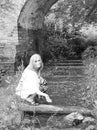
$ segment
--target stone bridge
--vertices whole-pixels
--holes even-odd
[[[27,46],[28,44],[32,44],[32,51],[40,53],[42,52],[41,48],[43,47],[43,33],[44,35],[43,28],[43,24],[45,15],[49,12],[49,10],[53,4],[57,2],[58,0],[19,0],[14,0],[7,2],[6,0],[2,0],[2,2],[0,2],[0,24],[0,63],[7,62],[7,63],[9,62],[14,63],[15,56],[17,52],[22,53],[26,50],[27,50]]]

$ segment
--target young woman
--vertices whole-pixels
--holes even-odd
[[[22,74],[22,76],[16,89],[16,94],[19,96],[23,99],[31,103],[32,104],[36,103],[35,102],[35,97],[38,96],[38,97],[41,96],[45,97],[46,101],[48,102],[52,102],[52,101],[49,96],[49,95],[45,93],[40,90],[41,82],[43,82],[43,78],[41,76],[41,71],[43,68],[43,63],[40,55],[39,54],[35,54],[31,56],[29,64],[25,69]]]

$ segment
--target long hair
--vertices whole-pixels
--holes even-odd
[[[30,58],[30,60],[27,68],[33,69],[34,71],[34,66],[33,65],[34,61],[36,58],[36,56],[39,56],[41,61],[41,67],[39,69],[39,74],[43,68],[43,62],[41,56],[38,54],[37,53],[33,54]]]

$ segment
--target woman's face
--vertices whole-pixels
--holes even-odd
[[[42,61],[40,56],[36,55],[33,60],[33,66],[35,70],[36,68],[36,70],[41,68],[42,66]]]

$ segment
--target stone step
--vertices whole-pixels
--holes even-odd
[[[58,62],[58,60],[53,63],[82,63],[82,60],[65,60],[61,61],[59,60]]]
[[[5,62],[0,62],[0,65],[10,65],[8,64],[13,65],[14,63],[12,58],[12,62],[10,59],[8,62],[3,61]]]
[[[54,75],[83,75],[84,73],[85,67],[80,67],[82,66],[76,67],[57,67],[59,66],[55,67],[54,71],[51,73]]]
[[[66,67],[69,66],[83,66],[83,63],[56,63],[52,64],[52,63],[45,66],[63,66],[61,67],[66,66]]]
[[[77,64],[82,64],[83,63],[82,60],[63,60],[65,61],[60,61],[47,63],[47,65],[58,65],[58,64],[62,65],[67,64],[74,64],[72,63]]]
[[[52,65],[56,66],[83,66],[83,63],[69,63],[63,62],[65,63],[56,63],[51,65],[54,66]]]
[[[59,82],[61,81],[57,82],[53,81],[55,82],[49,81],[48,80],[47,85],[50,87],[54,86],[52,87],[58,87],[60,85],[61,86],[68,87],[68,88],[72,86],[72,87],[76,87],[74,86],[79,85],[75,82],[71,81],[67,80],[68,81],[64,80],[64,81]],[[79,84],[84,84],[85,86],[85,83],[83,82],[84,83],[80,82]]]
[[[53,76],[58,75],[63,75],[61,76],[66,75],[74,75],[75,76],[80,75],[84,75],[85,73],[85,71],[86,67],[84,66],[66,66],[68,67],[64,66],[54,66],[50,69],[52,69],[51,75]],[[50,65],[50,67],[51,67],[51,66]]]
[[[58,69],[85,69],[87,67],[83,65],[79,66],[81,65],[77,66],[63,66],[58,65],[54,66],[51,67],[55,67],[58,71]],[[48,67],[50,66],[46,66],[44,67]]]
[[[65,82],[70,81],[68,82],[75,81],[81,81],[82,83],[82,80],[86,80],[87,78],[87,77],[79,75],[80,76],[52,76],[46,77],[44,78],[48,81],[46,82],[53,82],[51,83],[56,82],[57,83],[62,82],[60,83]]]
[[[71,77],[76,78],[80,78],[81,77],[83,78],[88,75],[78,75],[76,76],[72,75],[68,75],[64,76],[66,75],[62,76],[64,75],[58,75],[60,76],[56,75],[52,76],[54,75],[50,76],[52,78],[73,78]],[[48,78],[50,77],[45,77]]]
[[[45,66],[44,69],[51,67],[54,71],[55,73],[55,71],[60,72],[67,71],[65,70],[70,70],[71,72],[71,70],[75,71],[73,70],[78,71],[79,69],[79,71],[83,70],[82,71],[86,69],[86,66]]]
[[[79,73],[77,72],[59,72],[57,73],[58,72],[52,74],[52,76],[56,77],[54,76],[60,77],[67,76],[65,77],[70,76],[68,77],[73,76],[79,77],[84,76],[88,76],[83,72]]]

